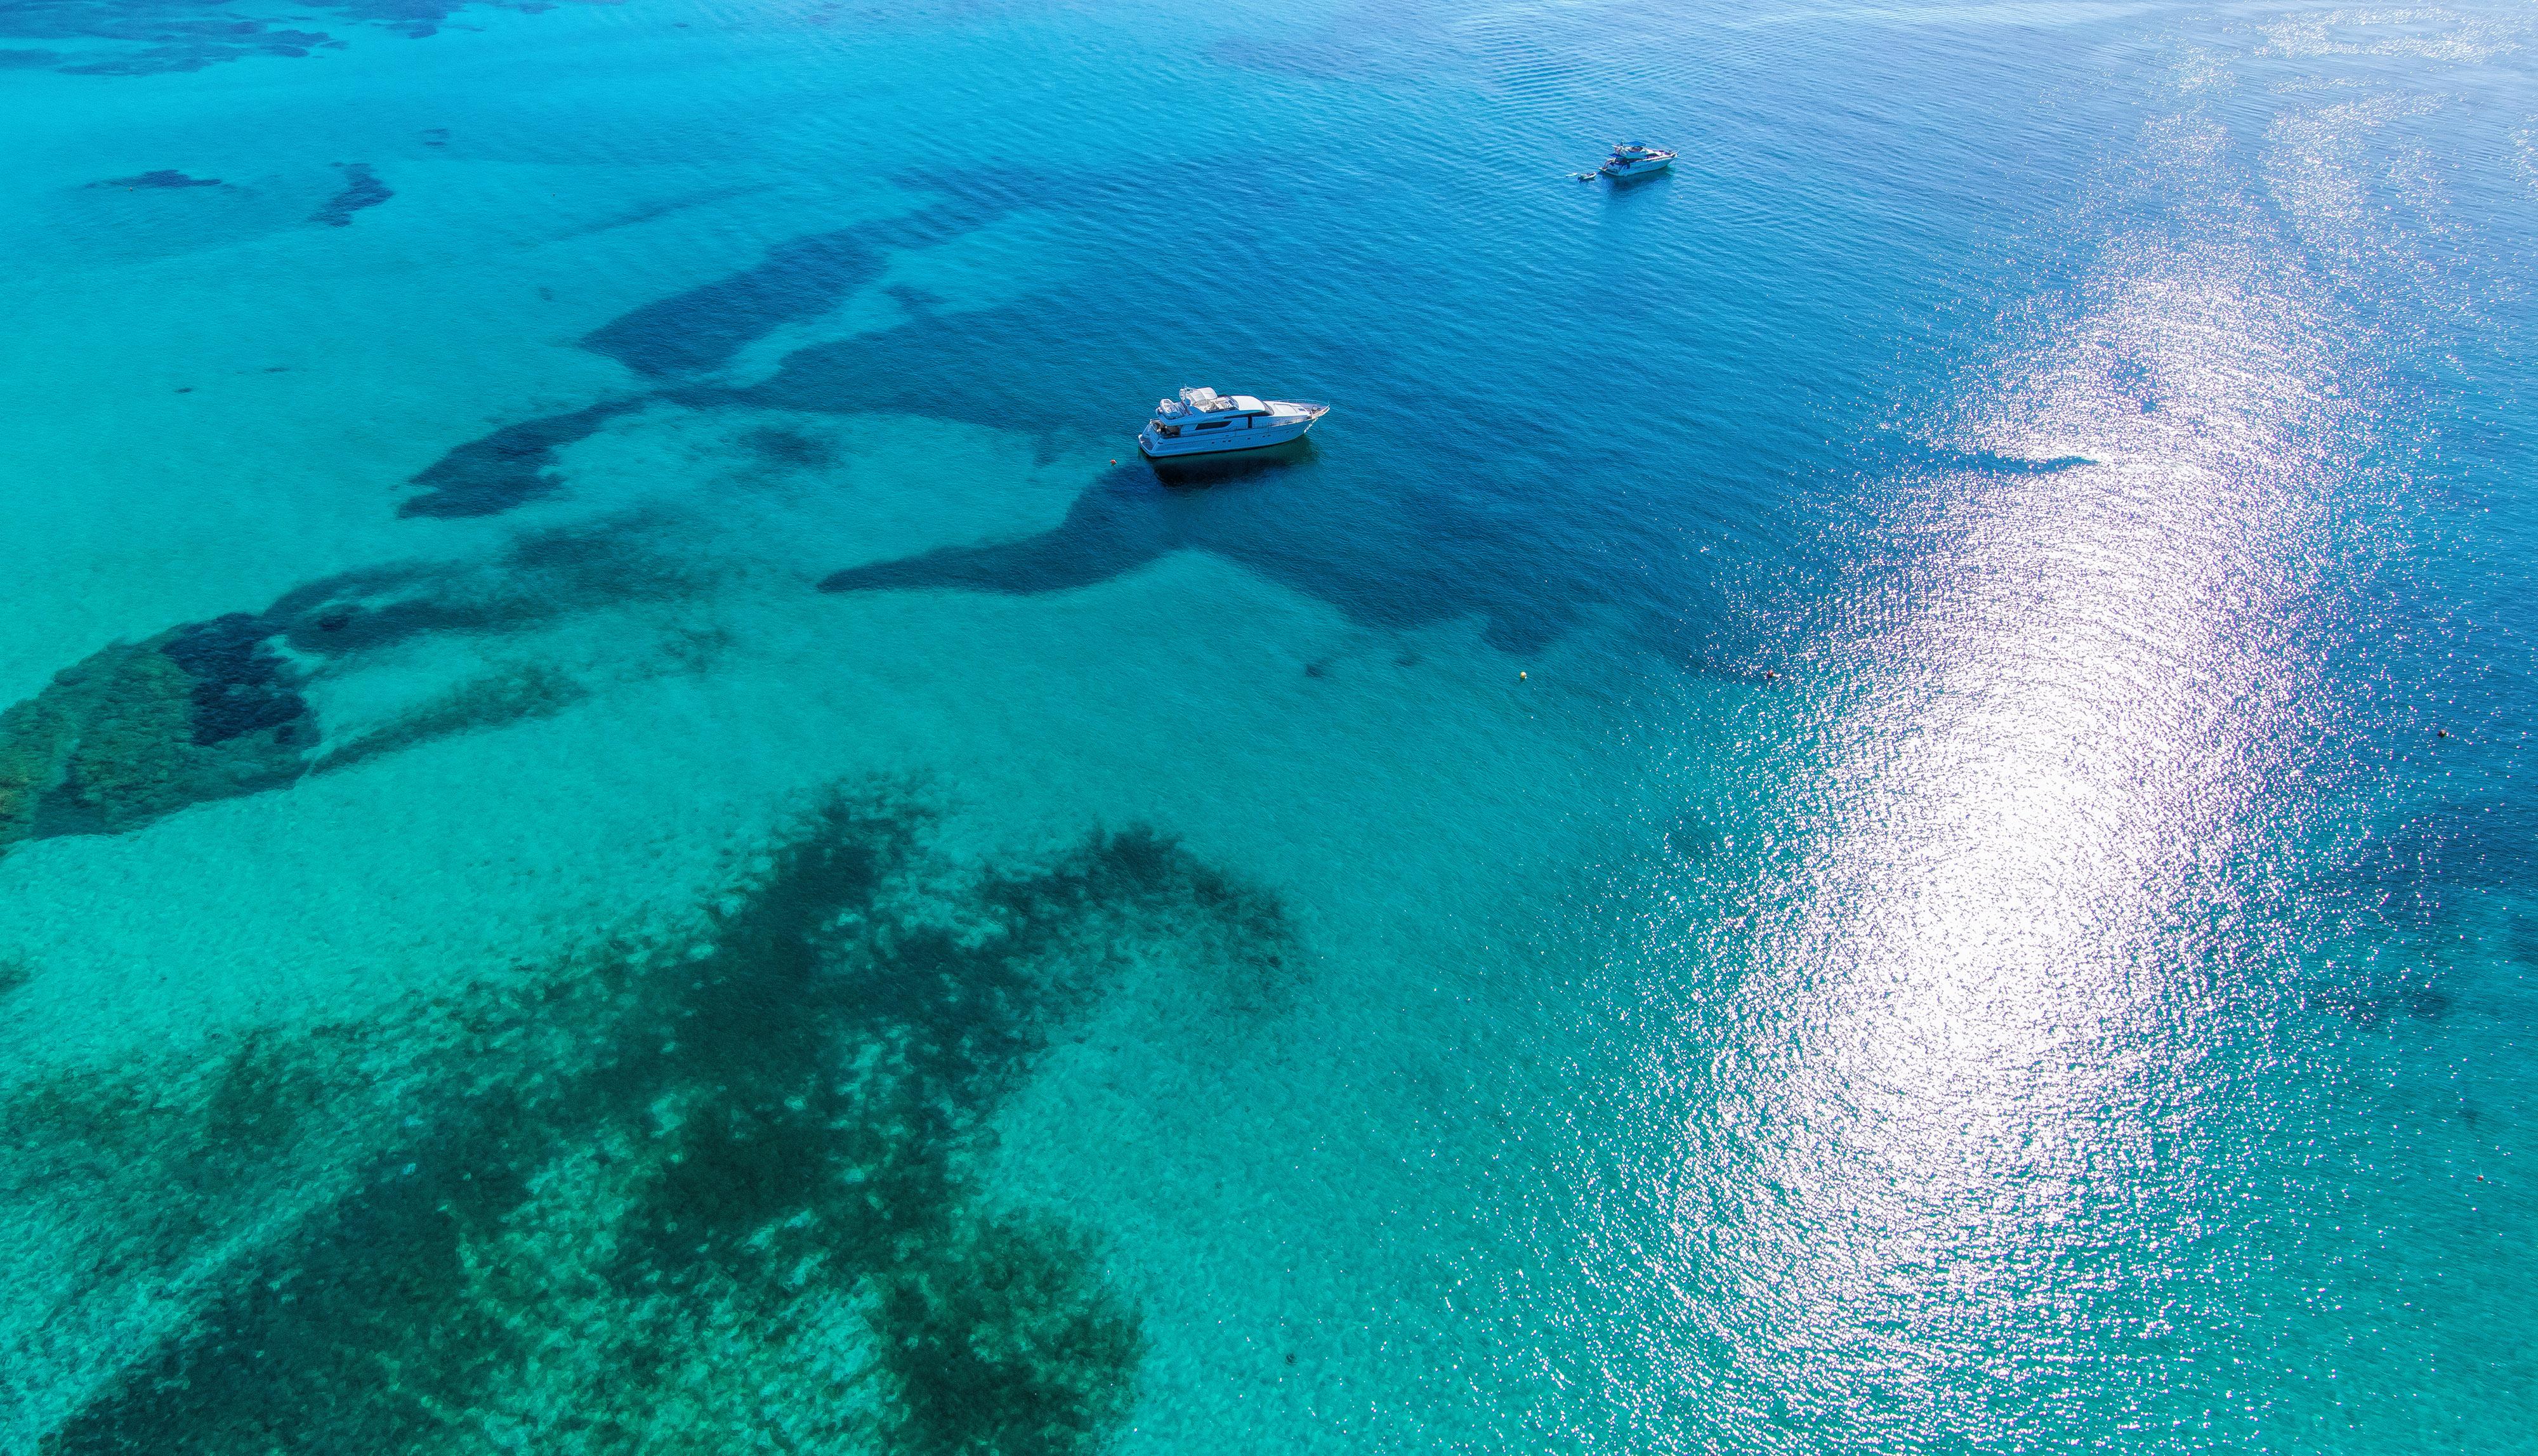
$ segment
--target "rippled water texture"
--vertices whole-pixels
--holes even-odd
[[[2526,1189],[2538,822],[2514,783],[2529,730],[2538,28],[2522,8],[1456,6],[315,5],[0,0],[7,612],[0,630],[0,1451],[875,1451],[884,1452],[2526,1450],[2538,1445],[2538,1203]],[[1129,436],[1155,396],[1188,383],[1335,403],[1307,442],[1246,458],[1150,467]],[[1672,174],[1624,187],[1572,178],[1618,137],[1679,147]]]

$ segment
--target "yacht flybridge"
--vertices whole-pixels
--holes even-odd
[[[1257,448],[1301,438],[1330,408],[1324,404],[1260,399],[1249,395],[1220,395],[1210,387],[1181,388],[1177,399],[1160,401],[1153,418],[1137,435],[1143,454],[1158,458]]]

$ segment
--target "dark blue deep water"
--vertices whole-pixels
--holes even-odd
[[[1350,4],[230,4],[0,0],[0,1450],[37,1452],[2524,1451],[2538,1444],[2538,815],[2523,793],[2538,526],[2538,22],[2524,6]],[[1334,405],[1304,443],[1160,468],[1130,438],[1156,398],[1190,383]],[[1655,180],[1578,180],[1617,138],[1680,149]]]

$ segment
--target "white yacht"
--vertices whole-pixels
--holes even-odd
[[[1144,455],[1159,458],[1247,449],[1279,444],[1302,437],[1330,408],[1324,404],[1260,399],[1249,395],[1220,395],[1210,387],[1181,388],[1177,400],[1160,401],[1154,416],[1137,436]]]
[[[1676,157],[1675,152],[1633,144],[1615,144],[1613,154],[1597,168],[1602,174],[1621,180],[1653,174],[1667,169]]]

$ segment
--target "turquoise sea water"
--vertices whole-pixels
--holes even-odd
[[[2525,6],[1324,4],[228,5],[0,0],[0,1449],[19,1451],[1765,1452],[2042,1450],[2516,1451],[2538,1446],[2537,1076],[2538,819],[2515,783],[2534,707],[2528,553],[2538,541],[2538,20]],[[1162,478],[1129,438],[1155,397],[1192,383],[1336,404],[1300,449]],[[1681,148],[1672,175],[1623,189],[1569,179],[1624,136]]]

